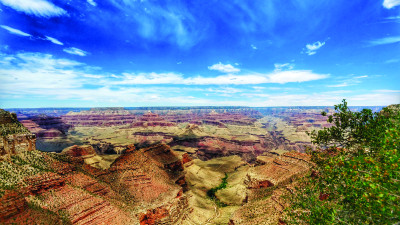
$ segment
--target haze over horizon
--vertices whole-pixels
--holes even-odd
[[[210,1],[205,2],[169,1],[89,0],[85,1],[49,0],[0,0],[0,108],[77,107],[197,106],[331,106],[346,98],[351,106],[381,106],[400,103],[400,0],[317,1],[305,0],[232,2]]]

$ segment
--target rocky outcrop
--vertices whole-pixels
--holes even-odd
[[[52,190],[60,188],[64,186],[65,184],[65,178],[64,178],[59,175],[55,173],[49,172],[47,172],[34,177],[30,177],[26,179],[24,181],[28,186],[24,188],[25,195],[29,194],[33,195],[37,195],[47,191],[48,190]]]
[[[185,164],[190,162],[194,159],[187,153],[184,153],[182,156],[182,164]]]
[[[270,150],[271,149],[266,147],[265,137],[260,137],[254,140],[237,140],[233,139],[229,140],[222,138],[205,136],[205,137],[186,139],[178,139],[172,142],[171,145],[177,145],[181,146],[197,148],[196,155],[199,158],[203,160],[208,160],[213,158],[234,155],[238,155],[243,156],[246,160],[251,161],[255,160],[255,157],[261,154]]]
[[[252,171],[248,173],[244,182],[247,187],[247,203],[233,213],[229,224],[241,224],[245,225],[256,224],[278,224],[283,215],[285,209],[289,204],[282,196],[289,194],[294,189],[296,177],[303,176],[309,169],[311,167],[310,156],[303,153],[293,152],[289,152],[279,156],[271,156],[272,160],[262,160],[266,163],[262,165],[254,167]]]
[[[190,208],[188,204],[188,200],[186,196],[182,196],[174,199],[168,203],[154,209],[150,209],[145,212],[138,215],[139,220],[141,225],[153,225],[158,224],[156,225],[167,224],[181,224],[182,219],[186,218],[190,212]]]
[[[27,202],[22,194],[16,191],[10,190],[6,190],[4,194],[0,198],[0,223],[1,223],[10,218],[24,211],[28,206]]]
[[[158,115],[150,112],[149,112],[145,114],[144,114],[139,118],[137,122],[135,122],[130,126],[133,127],[154,127],[159,126],[163,127],[168,126],[175,126],[175,123],[169,122],[164,119]]]
[[[164,206],[153,209],[151,209],[147,210],[147,212],[140,215],[139,216],[139,220],[141,225],[149,225],[156,224],[161,220],[169,216],[169,212],[167,208]]]
[[[114,126],[121,125],[130,124],[136,120],[136,116],[132,114],[128,111],[121,108],[107,108],[105,109],[93,109],[85,111],[77,112],[70,112],[65,115],[61,117],[64,122],[70,125],[77,126],[98,126],[102,127],[107,126]]]
[[[304,174],[311,167],[310,156],[306,154],[302,153],[294,152],[287,152],[280,156],[275,158],[272,162],[267,164],[255,167],[254,172],[247,175],[246,185],[250,188],[259,188],[275,186],[289,182],[291,178],[297,175]]]
[[[65,137],[69,129],[73,127],[73,126],[65,123],[61,118],[62,117],[56,117],[44,115],[37,115],[39,116],[30,117],[29,119],[25,120],[21,120],[21,123],[26,127],[39,138],[44,139],[51,139],[59,137]]]
[[[185,112],[176,113],[170,112],[166,115],[162,116],[168,121],[179,123],[184,123],[186,122],[199,125],[204,124],[217,125],[215,126],[225,127],[225,124],[240,125],[252,125],[257,119],[262,117],[261,113],[256,110],[243,108],[241,109],[210,109],[196,110],[192,109]]]
[[[5,159],[9,159],[11,155],[15,155],[25,151],[31,151],[36,149],[36,136],[28,131],[17,119],[16,114],[10,113],[4,110],[0,109],[0,161]]]
[[[63,151],[63,153],[68,155],[72,157],[78,157],[90,155],[96,154],[96,153],[92,146],[81,146],[75,145]]]
[[[133,222],[127,213],[114,205],[110,202],[89,192],[83,190],[79,188],[75,188],[68,185],[51,192],[47,192],[41,195],[43,199],[43,204],[49,209],[54,212],[64,212],[68,219],[73,224],[128,224]]]
[[[11,156],[11,155],[15,155],[20,153],[24,151],[31,151],[36,149],[35,142],[36,144],[36,138],[34,134],[13,134],[1,137],[0,138],[0,160]]]
[[[181,175],[183,169],[181,161],[175,153],[174,154],[168,145],[161,144],[138,150],[132,149],[116,159],[109,169],[98,177],[113,186],[116,191],[125,193],[126,198],[134,200],[135,204],[147,205],[158,202],[165,202],[165,198],[175,197],[181,188],[174,183]]]

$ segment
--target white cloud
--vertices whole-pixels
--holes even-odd
[[[357,102],[352,104],[354,105],[358,105],[363,106],[367,105],[370,106],[374,105],[379,106],[384,106],[392,104],[399,104],[400,102],[400,93],[398,92],[388,92],[372,91],[371,93],[355,95],[356,96],[351,96],[347,99],[349,103],[355,102]]]
[[[1,88],[3,91],[14,92],[22,92],[32,90],[42,90],[55,89],[61,89],[77,87],[81,86],[79,79],[81,72],[77,72],[73,69],[81,65],[79,62],[63,59],[55,59],[50,55],[38,53],[21,53],[13,56],[10,63],[6,66],[3,66],[0,70],[0,75],[2,83]]]
[[[69,47],[71,48],[67,48],[63,49],[63,51],[70,54],[82,56],[86,56],[88,54],[87,52],[80,49],[73,47]]]
[[[345,87],[359,84],[360,83],[361,83],[363,78],[368,78],[368,75],[363,75],[361,76],[351,77],[347,79],[343,80],[342,81],[341,83],[332,85],[328,85],[327,87]]]
[[[340,83],[335,85],[328,85],[328,87],[345,87],[350,85],[346,82],[342,82],[344,83]]]
[[[329,76],[325,74],[316,74],[308,70],[292,70],[290,71],[278,71],[268,74],[259,74],[259,73],[239,75],[234,75],[230,74],[213,77],[207,77],[201,76],[185,78],[181,74],[169,73],[141,73],[137,74],[131,73],[124,73],[120,81],[112,81],[113,84],[123,85],[146,84],[174,84],[197,85],[231,85],[277,83],[282,84],[292,82],[303,82],[327,78]]]
[[[33,15],[41,17],[47,17],[60,16],[68,13],[63,9],[57,6],[56,6],[52,3],[45,0],[0,0],[0,2],[7,6],[12,8],[17,11],[22,12],[23,12],[29,15]]]
[[[276,63],[274,64],[275,68],[275,71],[287,70],[291,70],[293,69],[295,65],[291,63],[286,63],[282,64]]]
[[[53,57],[52,55],[40,53],[26,53],[12,54],[0,53],[0,99],[25,99],[30,98],[47,100],[40,104],[53,104],[48,102],[54,100],[61,100],[59,104],[65,100],[79,104],[79,101],[87,101],[91,106],[96,105],[131,104],[158,105],[247,105],[251,106],[262,105],[266,102],[254,102],[247,99],[241,99],[234,101],[238,98],[254,97],[263,98],[270,97],[269,93],[258,92],[253,95],[234,95],[238,93],[243,94],[246,90],[251,92],[255,91],[244,86],[229,87],[228,85],[298,82],[324,78],[328,75],[315,74],[310,71],[277,71],[267,74],[222,75],[215,77],[206,77],[200,76],[188,78],[181,74],[171,73],[138,73],[108,74],[100,69],[74,60]],[[235,100],[223,101],[221,97],[214,99],[205,99],[196,97],[195,93],[206,95],[211,92],[211,97],[216,95],[226,97],[234,96]],[[173,86],[172,84],[189,85],[222,85],[218,87],[210,87],[202,88],[194,86]],[[271,101],[278,101],[274,104],[283,104],[278,97],[272,96]],[[139,84],[146,84],[151,86],[140,87]],[[254,88],[256,92],[264,88]],[[171,84],[171,85],[156,86],[159,84]]]
[[[93,6],[97,6],[97,4],[98,3],[94,2],[94,0],[87,0],[88,3]]]
[[[356,79],[367,78],[369,76],[367,75],[363,75],[361,76],[353,77]]]
[[[50,41],[55,44],[59,45],[63,45],[63,43],[56,39],[48,36],[46,36],[46,39]]]
[[[179,74],[171,73],[156,73],[152,72],[154,73],[141,73],[137,74],[131,73],[125,73],[121,74],[124,76],[118,78],[122,78],[122,80],[113,82],[113,84],[121,84],[125,85],[140,84],[182,84],[184,80],[183,76]]]
[[[400,42],[400,36],[394,36],[392,37],[387,37],[374,40],[369,41],[369,46],[383,45],[387,44],[391,44],[395,43]]]
[[[316,54],[316,51],[321,48],[321,47],[325,45],[325,42],[323,42],[317,41],[312,44],[308,44],[306,45],[306,49],[305,53],[309,54],[307,55],[312,55]]]
[[[226,87],[221,87],[217,88],[210,88],[206,89],[206,91],[214,93],[216,93],[220,96],[230,97],[231,96],[236,93],[242,92],[242,90],[236,88]]]
[[[267,83],[278,83],[282,84],[292,82],[303,82],[322,79],[329,77],[325,74],[316,74],[311,71],[307,70],[292,70],[290,71],[282,71],[276,72],[268,76],[269,78],[269,82]]]
[[[255,50],[259,49],[255,46],[256,45],[251,44],[251,48]]]
[[[342,99],[346,99],[350,106],[383,106],[393,104],[400,103],[400,92],[391,92],[385,93],[378,90],[369,90],[368,93],[355,94],[347,93],[346,92],[338,93],[327,92],[307,94],[279,94],[275,95],[265,96],[266,100],[262,101],[255,102],[251,105],[247,104],[245,105],[252,106],[318,106],[332,106],[341,102]]]
[[[236,68],[230,64],[222,64],[220,61],[218,64],[214,64],[214,65],[208,67],[209,70],[215,70],[226,73],[235,73],[240,71],[240,69]]]
[[[390,9],[392,8],[400,5],[400,0],[384,0],[383,5],[385,8]]]
[[[13,34],[16,34],[17,35],[29,37],[33,35],[31,35],[29,34],[17,29],[13,28],[10,27],[5,25],[1,25],[0,27],[1,27],[6,30]]]

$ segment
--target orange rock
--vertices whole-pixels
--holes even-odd
[[[81,146],[76,145],[72,146],[65,151],[65,155],[66,154],[73,157],[79,157],[88,155],[95,154],[95,151],[92,146]]]
[[[147,212],[143,214],[139,215],[139,217],[140,225],[152,225],[157,223],[157,221],[168,216],[169,216],[169,214],[168,210],[163,207],[160,207],[155,209],[149,210],[147,210]]]
[[[65,179],[59,175],[55,173],[49,172],[36,176],[25,179],[25,184],[26,182],[29,186],[25,188],[27,190],[27,194],[29,194],[36,195],[44,192],[50,189],[56,189],[61,187],[65,185]]]
[[[186,153],[182,155],[182,164],[185,164],[193,160],[193,158],[188,155],[190,154]]]
[[[5,220],[14,216],[24,211],[27,207],[27,203],[22,194],[16,191],[12,190],[6,190],[4,194],[0,199],[0,221],[1,223],[5,221]]]

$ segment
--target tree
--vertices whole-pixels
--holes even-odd
[[[400,161],[400,113],[389,108],[384,108],[380,113],[374,113],[367,108],[359,112],[351,112],[344,99],[342,104],[335,105],[335,113],[328,116],[328,122],[333,123],[332,127],[310,133],[312,142],[318,146],[317,150],[308,152],[314,165],[308,174],[301,180],[295,193],[289,197],[293,203],[287,210],[287,223],[304,224],[395,224],[400,222],[400,171],[399,167]],[[325,112],[321,113],[326,116]]]

